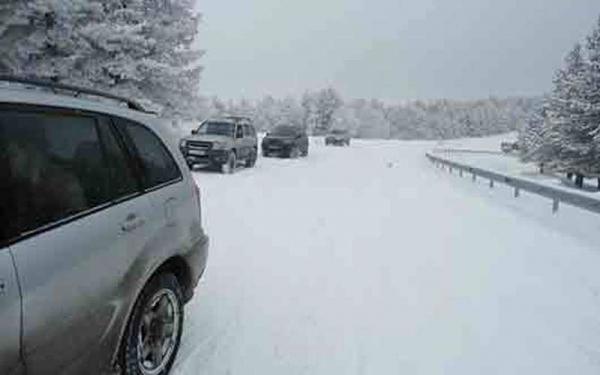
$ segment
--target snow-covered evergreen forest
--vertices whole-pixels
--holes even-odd
[[[434,100],[392,104],[375,99],[345,99],[333,87],[306,93],[301,97],[276,98],[267,96],[259,100],[245,100],[229,101],[201,96],[202,51],[198,47],[198,24],[201,16],[195,10],[195,0],[5,0],[0,3],[0,72],[28,76],[43,76],[60,82],[89,86],[133,98],[164,116],[190,120],[194,123],[205,118],[225,113],[252,115],[259,130],[268,130],[279,124],[291,124],[307,128],[311,134],[322,134],[333,128],[347,128],[357,137],[372,138],[423,139],[444,139],[468,136],[482,136],[515,130],[530,116],[538,101],[534,98],[490,98],[472,101]]]
[[[581,185],[584,177],[597,177],[600,173],[600,18],[594,29],[587,37],[584,43],[577,43],[565,58],[564,66],[555,74],[553,90],[544,99],[520,133],[520,143],[522,147],[522,157],[527,161],[537,162],[545,167],[572,175],[577,175],[577,184]]]

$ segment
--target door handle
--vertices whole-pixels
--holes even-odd
[[[121,230],[124,232],[131,232],[137,229],[145,224],[145,221],[141,218],[140,218],[135,214],[132,213],[127,216],[126,221],[121,224]]]
[[[6,283],[4,279],[0,279],[0,296],[4,295],[6,290]]]

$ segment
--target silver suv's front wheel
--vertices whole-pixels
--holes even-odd
[[[153,277],[143,290],[134,308],[123,346],[122,362],[123,373],[129,375],[164,375],[168,373],[176,356],[180,343],[183,321],[183,300],[181,288],[174,275],[167,273]]]
[[[229,151],[228,158],[226,162],[221,166],[222,173],[227,174],[232,174],[234,173],[237,166],[237,160],[236,155],[233,151]]]

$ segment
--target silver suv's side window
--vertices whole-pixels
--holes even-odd
[[[244,130],[246,138],[247,137],[255,137],[255,133],[254,130],[251,125],[244,125]]]
[[[120,130],[126,134],[130,142],[129,147],[133,155],[137,155],[142,176],[144,188],[149,189],[172,182],[181,178],[181,173],[175,161],[170,153],[160,139],[152,132],[144,126],[125,119],[114,118],[114,120]]]
[[[97,129],[96,117],[64,112],[0,108],[0,214],[2,221],[0,228],[0,241],[4,242],[16,238],[40,228],[107,203],[111,200],[110,177]]]
[[[139,190],[138,182],[130,166],[130,161],[124,151],[122,144],[118,138],[112,125],[108,118],[101,118],[99,121],[99,131],[108,163],[108,173],[110,174],[111,188],[112,196],[117,199],[124,198],[133,194],[136,194]]]

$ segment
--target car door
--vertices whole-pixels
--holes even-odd
[[[241,123],[237,123],[236,126],[235,137],[234,142],[235,140],[235,146],[238,158],[238,159],[245,160],[248,155],[248,149],[245,137],[243,126]]]
[[[245,124],[244,126],[245,140],[248,149],[249,154],[253,153],[257,145],[256,136],[250,124]]]
[[[20,355],[21,315],[21,300],[18,282],[10,249],[0,245],[0,374],[8,374],[10,375],[23,374],[23,368]]]
[[[126,119],[114,118],[113,120],[126,138],[129,150],[137,155],[137,164],[143,178],[143,188],[150,200],[153,208],[152,218],[157,224],[154,229],[152,248],[148,253],[155,266],[186,244],[192,243],[195,233],[190,230],[189,223],[193,221],[190,215],[189,204],[193,197],[192,185],[184,183],[184,177],[170,150],[153,130],[141,124]]]
[[[21,297],[19,284],[12,254],[8,246],[14,236],[14,215],[17,207],[13,198],[15,187],[13,183],[10,153],[12,148],[9,141],[9,134],[5,131],[6,123],[3,109],[0,107],[0,374],[23,374],[23,368],[21,358]]]
[[[23,355],[29,374],[69,374],[94,373],[108,367],[131,302],[132,269],[153,230],[145,221],[152,208],[147,196],[143,195],[109,122],[93,114],[44,108],[8,110],[2,117],[8,119],[1,126],[9,128],[15,181],[13,235],[15,242],[11,245],[23,295]]]
[[[257,149],[258,147],[258,139],[256,130],[252,124],[249,125],[249,129],[251,136],[251,144],[253,148]]]

